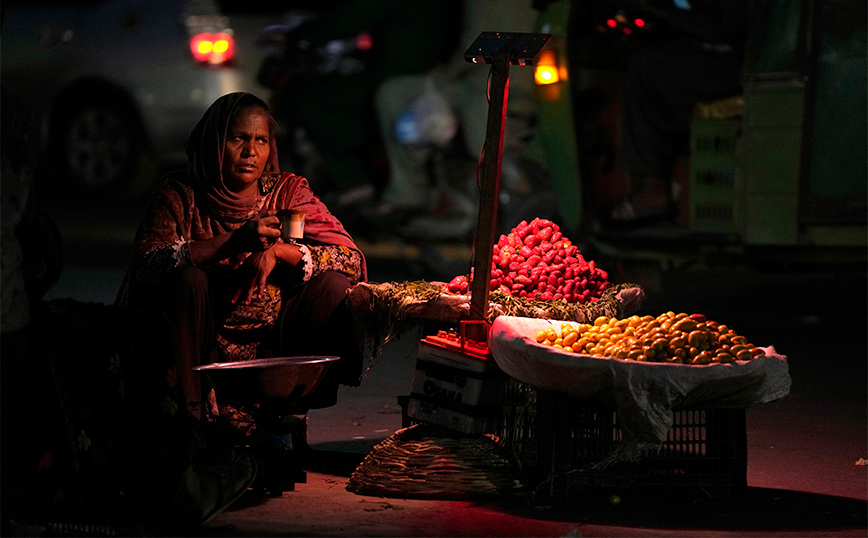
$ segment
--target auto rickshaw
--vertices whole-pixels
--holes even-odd
[[[601,254],[620,259],[707,262],[714,259],[794,263],[866,263],[868,183],[866,169],[866,4],[852,0],[831,3],[818,0],[750,0],[741,92],[722,100],[696,104],[690,126],[690,147],[676,164],[672,180],[678,191],[678,217],[664,224],[625,229],[610,226],[605,216],[615,196],[631,188],[617,164],[625,58],[652,38],[665,25],[643,18],[648,6],[659,9],[662,3],[554,0],[534,2],[540,13],[538,31],[554,35],[539,59],[535,75],[539,113],[540,138],[556,191],[562,223]],[[697,6],[682,0],[663,7],[688,10]]]

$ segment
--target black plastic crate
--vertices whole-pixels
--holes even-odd
[[[515,462],[519,464],[526,477],[528,483],[533,484],[538,483],[540,473],[536,438],[537,402],[537,388],[531,385],[522,383],[508,376],[503,391],[503,411],[499,422],[497,431],[492,432],[500,438],[502,445],[512,452]]]
[[[498,434],[525,470],[529,484],[539,494],[555,498],[584,496],[606,490],[622,493],[634,488],[666,497],[697,497],[730,498],[742,497],[746,490],[747,453],[745,411],[729,409],[693,409],[676,411],[672,428],[659,450],[644,453],[636,460],[605,463],[624,443],[616,410],[583,401],[565,394],[538,389],[513,380],[507,384],[507,393],[514,401],[505,400],[503,426]]]

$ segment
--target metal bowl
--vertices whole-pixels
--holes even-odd
[[[194,367],[194,370],[207,375],[210,379],[219,398],[250,403],[258,403],[270,400],[280,400],[292,398],[301,398],[311,393],[317,386],[332,363],[340,358],[336,356],[300,356],[290,357],[266,358],[235,362],[215,363]]]

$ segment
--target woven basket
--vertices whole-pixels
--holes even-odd
[[[465,500],[508,495],[522,488],[517,469],[494,435],[467,435],[448,429],[426,424],[416,424],[397,432],[373,448],[349,479],[347,490],[360,495],[399,498],[454,500]]]

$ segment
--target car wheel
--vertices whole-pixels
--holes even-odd
[[[58,119],[54,135],[54,155],[57,160],[64,182],[68,182],[73,191],[107,197],[114,197],[122,194],[136,182],[136,173],[144,157],[143,136],[134,115],[121,103],[107,99],[103,101],[89,100],[72,109],[63,112]]]

